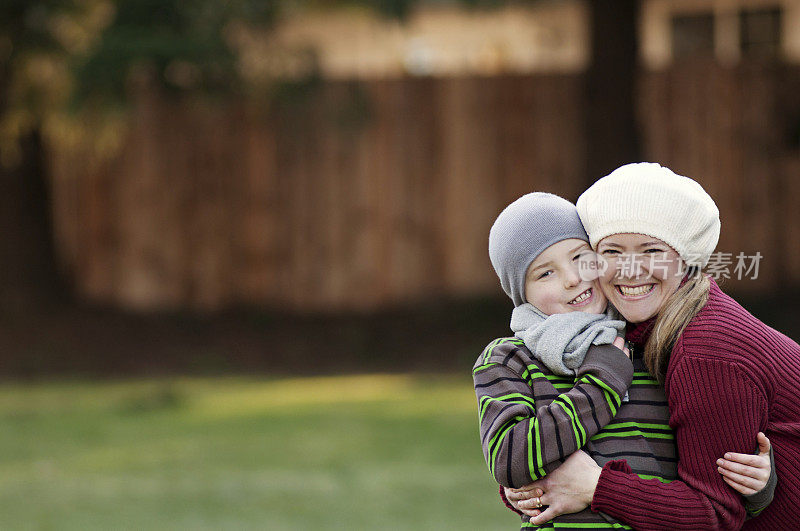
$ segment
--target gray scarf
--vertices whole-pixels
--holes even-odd
[[[611,344],[617,336],[625,327],[625,322],[618,319],[616,312],[610,305],[605,314],[593,314],[582,312],[572,312],[547,316],[530,303],[525,303],[513,309],[511,321],[511,328],[517,338],[522,339],[535,358],[540,361],[555,374],[565,376],[575,376],[575,371],[582,363],[590,345]]]

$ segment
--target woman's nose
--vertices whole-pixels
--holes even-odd
[[[621,278],[626,278],[637,279],[647,275],[645,260],[645,255],[633,254],[628,254],[622,255],[616,264],[616,277]]]

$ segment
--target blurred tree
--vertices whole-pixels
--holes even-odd
[[[273,21],[277,0],[197,0],[191,3],[174,0],[6,0],[0,3],[0,221],[3,236],[0,240],[0,311],[38,306],[54,301],[68,293],[56,269],[43,130],[52,117],[67,108],[109,108],[125,103],[129,78],[143,76],[164,90],[203,93],[231,93],[240,85],[235,56],[225,33],[234,22],[265,27]]]
[[[75,20],[87,16],[92,3],[69,0],[4,0],[0,5],[0,226],[2,233],[0,240],[0,262],[2,266],[0,280],[0,309],[18,309],[22,306],[34,305],[61,292],[55,265],[47,183],[45,177],[41,124],[44,115],[60,101],[67,87],[64,83],[65,59],[81,41],[82,33]]]
[[[171,92],[219,93],[226,94],[239,90],[241,78],[237,69],[236,53],[232,46],[231,29],[238,24],[256,27],[262,30],[271,24],[277,11],[277,0],[196,0],[190,3],[177,0],[118,0],[115,5],[115,15],[91,53],[77,60],[75,71],[76,83],[75,100],[78,105],[101,102],[105,105],[124,102],[127,94],[127,85],[132,75],[147,76],[161,88]]]

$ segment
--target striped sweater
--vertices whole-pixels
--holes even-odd
[[[800,346],[784,335],[766,326],[720,290],[712,279],[707,303],[687,326],[673,348],[665,383],[671,414],[669,423],[675,430],[680,461],[678,470],[680,479],[667,485],[643,479],[622,460],[604,465],[593,499],[592,508],[614,516],[639,529],[758,529],[771,530],[800,529]],[[764,431],[772,443],[778,480],[772,504],[751,520],[746,521],[742,498],[724,483],[714,462],[727,451],[750,453],[758,430]]]
[[[522,341],[516,338],[503,338],[490,343],[475,363],[473,374],[479,409],[482,449],[491,473],[499,483],[506,486],[521,487],[553,470],[574,451],[583,448],[600,466],[623,456],[633,472],[647,479],[668,481],[676,477],[676,458],[673,434],[667,423],[669,414],[663,389],[647,372],[638,349],[633,349],[633,363],[617,348],[607,345],[591,348],[575,378],[556,376],[536,361]],[[588,509],[578,513],[559,516],[541,529],[628,528],[615,519]],[[535,527],[524,518],[522,528]],[[627,389],[628,399],[623,401]]]

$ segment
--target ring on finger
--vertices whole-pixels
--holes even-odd
[[[541,501],[540,497],[535,497],[535,507],[537,508],[541,507]]]

